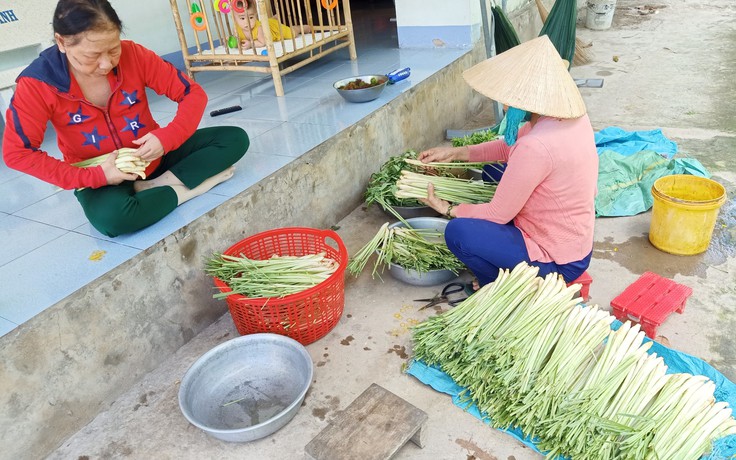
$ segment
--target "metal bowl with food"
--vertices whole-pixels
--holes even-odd
[[[313,367],[311,358],[303,345],[289,337],[268,333],[245,335],[228,341],[210,350],[193,364],[182,379],[179,391],[179,404],[182,412],[189,422],[216,438],[232,442],[248,442],[270,435],[284,426],[295,416],[312,381]]]
[[[362,75],[348,78],[336,81],[333,86],[336,90],[346,101],[358,103],[372,101],[379,97],[390,79],[385,75]]]
[[[447,269],[437,269],[422,273],[406,268],[394,263],[390,263],[389,272],[395,279],[411,285],[420,286],[432,286],[442,284],[458,277],[458,275],[452,271]],[[417,229],[428,229],[435,230],[443,234],[448,222],[446,219],[435,217],[416,217],[405,220],[411,227]],[[398,227],[405,227],[404,222],[396,222],[388,226],[389,228]]]

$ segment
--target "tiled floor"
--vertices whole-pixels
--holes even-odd
[[[0,164],[0,268],[0,336],[5,334],[53,304],[254,184],[387,103],[467,52],[460,49],[398,49],[395,24],[389,20],[394,12],[390,9],[353,9],[358,61],[349,61],[347,50],[342,50],[306,66],[284,77],[285,97],[276,98],[271,78],[243,72],[198,74],[197,78],[209,95],[210,100],[200,126],[235,125],[243,127],[251,136],[251,147],[237,167],[233,178],[183,205],[157,224],[136,233],[110,239],[91,228],[71,191],[64,191]],[[403,67],[411,67],[411,78],[387,88],[377,100],[361,104],[347,103],[333,90],[332,82],[352,75],[384,73]],[[175,103],[151,93],[152,111],[163,126],[174,117]],[[245,110],[214,118],[208,115],[210,110],[240,104]],[[59,157],[53,130],[49,128],[43,149]]]

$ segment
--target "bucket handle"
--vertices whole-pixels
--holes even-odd
[[[348,260],[348,253],[347,249],[339,235],[335,231],[331,229],[325,229],[319,231],[319,235],[324,239],[326,243],[330,242],[327,240],[332,240],[337,244],[337,248],[340,255],[340,266],[339,270],[343,270],[346,268],[343,262]]]

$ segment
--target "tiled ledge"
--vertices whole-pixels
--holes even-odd
[[[337,55],[328,60],[315,62],[283,78],[287,97],[276,98],[273,93],[273,83],[269,78],[244,72],[232,72],[227,74],[207,73],[197,76],[210,98],[201,126],[234,125],[244,127],[251,139],[251,145],[245,157],[237,163],[235,177],[201,196],[184,204],[157,224],[130,235],[108,238],[91,227],[71,191],[64,191],[0,164],[0,237],[5,242],[0,249],[0,291],[4,292],[0,305],[0,335],[5,334],[123,263],[277,171],[318,145],[336,135],[412,88],[466,52],[462,50],[401,50],[393,48],[376,48],[361,52],[358,61],[352,62],[345,56]],[[334,80],[365,72],[388,72],[400,67],[412,67],[411,79],[387,88],[379,99],[365,104],[348,104],[331,88]],[[161,125],[172,119],[177,105],[150,92],[152,110]],[[208,115],[211,110],[240,103],[245,110],[214,118]],[[51,155],[60,156],[53,130],[49,130],[43,146]]]
[[[42,457],[107,406],[113,399],[226,311],[223,303],[211,299],[212,282],[201,271],[201,260],[212,252],[219,251],[244,237],[271,228],[290,226],[329,227],[353,210],[361,202],[365,181],[388,157],[407,148],[424,148],[439,143],[446,128],[463,125],[471,107],[480,105],[480,100],[462,81],[461,72],[482,57],[483,50],[477,47],[419,81],[391,96],[390,102],[374,108],[371,114],[354,122],[250,187],[227,198],[180,227],[119,264],[0,338],[0,360],[4,367],[0,384],[0,443],[12,448],[6,455]],[[70,244],[77,235],[69,235]]]

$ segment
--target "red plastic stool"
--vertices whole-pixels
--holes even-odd
[[[639,279],[624,290],[621,294],[611,301],[614,314],[619,320],[624,321],[628,319],[639,322],[646,335],[653,339],[657,336],[657,327],[674,311],[680,313],[684,311],[686,300],[693,293],[691,288],[662,277],[652,272],[644,272]]]
[[[580,295],[585,303],[587,302],[589,297],[589,289],[590,285],[593,281],[592,277],[585,271],[580,277],[566,285],[569,286],[573,284],[580,284],[581,286]]]

